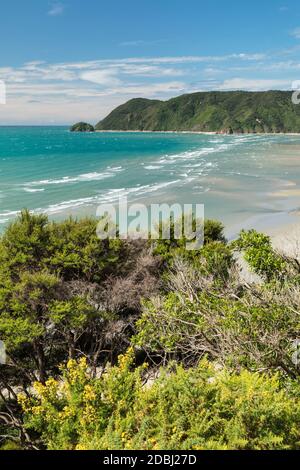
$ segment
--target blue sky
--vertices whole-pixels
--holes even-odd
[[[63,0],[59,1],[37,0],[9,0],[1,3],[0,36],[0,80],[5,82],[7,90],[7,105],[0,105],[0,124],[63,124],[81,120],[96,122],[116,106],[131,98],[139,96],[162,99],[194,91],[244,89],[253,90],[278,89],[290,89],[293,81],[300,80],[300,3],[295,0],[254,0],[250,1],[222,0],[121,0]]]

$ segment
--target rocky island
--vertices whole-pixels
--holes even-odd
[[[95,130],[94,126],[93,126],[90,124],[84,122],[80,122],[73,125],[70,130],[72,132],[94,132]]]

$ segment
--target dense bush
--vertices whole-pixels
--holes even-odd
[[[0,241],[0,338],[6,344],[9,366],[0,366],[0,420],[9,428],[17,428],[22,444],[31,441],[23,429],[19,417],[19,410],[16,404],[16,391],[23,389],[27,394],[33,380],[40,380],[43,384],[49,375],[57,372],[59,362],[84,355],[95,368],[109,360],[114,362],[118,355],[128,347],[135,317],[139,315],[142,296],[151,296],[157,289],[160,260],[152,256],[146,242],[129,242],[118,240],[98,240],[96,233],[96,219],[70,220],[61,223],[49,222],[46,216],[32,215],[27,211],[23,211],[19,218],[9,226]],[[124,297],[124,285],[128,291],[128,297]]]
[[[8,365],[0,365],[0,444],[5,448],[39,449],[43,447],[65,449],[85,448],[106,449],[198,449],[252,449],[299,448],[299,368],[295,359],[300,327],[300,305],[299,260],[286,257],[274,250],[269,237],[254,231],[242,232],[235,242],[227,244],[221,223],[214,221],[204,221],[204,246],[196,250],[186,250],[186,238],[176,239],[173,221],[170,240],[98,240],[96,233],[96,220],[90,219],[51,222],[44,216],[23,211],[20,217],[10,225],[0,240],[0,337],[7,347]],[[243,253],[248,264],[260,277],[258,285],[246,283],[240,273],[236,251]],[[119,355],[124,353],[129,350],[116,366]]]
[[[83,359],[78,363],[71,360],[63,371],[63,380],[49,379],[45,385],[35,384],[36,397],[29,399],[24,396],[18,397],[25,414],[26,425],[40,432],[44,443],[48,449],[161,449],[207,449],[300,449],[300,404],[295,395],[282,388],[278,376],[269,377],[244,370],[237,374],[221,370],[204,359],[197,368],[185,370],[179,365],[160,371],[154,383],[145,380],[145,366],[134,369],[132,349],[124,356],[120,357],[118,366],[110,367],[98,378],[92,378]]]

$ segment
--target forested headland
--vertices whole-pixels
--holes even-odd
[[[255,92],[241,91],[213,92],[200,92],[182,95],[166,101],[135,98],[116,108],[95,126],[95,130],[138,131],[175,131],[214,132],[227,134],[240,133],[300,133],[300,107],[292,101],[292,91],[271,91]]]

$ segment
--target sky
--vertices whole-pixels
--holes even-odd
[[[97,122],[108,114],[115,107],[134,97],[142,97],[165,100],[178,95],[199,91],[240,89],[247,90],[291,89],[293,82],[300,80],[300,0],[255,0],[249,1],[225,0],[60,0],[11,0],[0,2],[0,93],[6,87],[6,104],[0,104],[0,125],[52,125],[71,124],[78,121]]]

